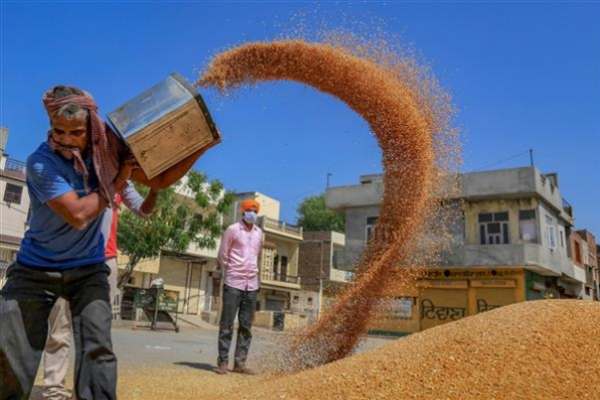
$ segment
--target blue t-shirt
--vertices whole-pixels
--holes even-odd
[[[81,197],[87,195],[83,177],[75,171],[72,160],[68,160],[53,152],[47,143],[43,143],[38,148],[27,160],[26,181],[31,201],[30,207],[29,228],[26,232],[22,241],[20,250],[17,256],[17,261],[26,266],[59,270],[68,269],[105,261],[104,253],[105,241],[101,231],[102,213],[82,230],[77,230],[66,222],[63,218],[48,207],[47,202],[73,190]],[[88,187],[90,191],[98,188],[98,179],[89,159],[85,161],[90,175]]]

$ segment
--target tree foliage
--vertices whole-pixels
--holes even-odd
[[[184,253],[190,245],[194,244],[200,248],[212,249],[216,247],[217,239],[223,231],[222,217],[229,209],[233,202],[233,194],[225,191],[221,182],[214,180],[209,182],[204,174],[193,171],[187,174],[187,179],[159,193],[154,213],[149,218],[140,218],[126,208],[122,209],[117,235],[119,250],[130,258],[125,271],[119,279],[119,288],[128,281],[136,266],[141,260],[158,257],[162,250]],[[149,189],[142,186],[136,186],[137,190],[145,197]],[[177,186],[185,195],[176,192]]]
[[[298,208],[298,213],[299,217],[298,222],[303,228],[306,231],[335,231],[343,233],[345,230],[345,219],[343,215],[327,208],[325,202],[325,195],[306,197]]]

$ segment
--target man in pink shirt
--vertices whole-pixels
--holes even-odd
[[[222,305],[218,344],[218,359],[216,372],[225,375],[228,371],[228,361],[235,316],[238,313],[238,329],[233,372],[250,373],[245,364],[252,338],[251,327],[254,315],[259,287],[258,268],[258,257],[262,247],[263,235],[261,229],[256,226],[257,214],[260,208],[258,202],[252,199],[247,199],[241,202],[242,220],[229,226],[223,235],[218,255],[218,262],[224,273],[224,283],[222,297]]]

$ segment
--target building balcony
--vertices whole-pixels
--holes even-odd
[[[524,198],[535,197],[542,199],[559,213],[561,217],[571,224],[573,223],[573,208],[561,195],[558,187],[557,174],[543,174],[534,167],[523,167],[499,170],[467,173],[461,175],[462,198],[469,200]]]
[[[25,173],[26,169],[26,163],[15,159],[9,158],[8,158],[4,167],[5,170],[12,171],[16,171],[20,172]]]
[[[26,173],[26,166],[25,162],[9,158],[5,158],[3,163],[0,167],[0,175],[3,176],[23,181],[25,181]]]
[[[560,276],[564,274],[577,280],[579,276],[574,270],[570,258],[556,250],[552,250],[539,244],[531,243],[522,244],[486,245],[462,245],[454,247],[453,250],[444,255],[444,264],[449,266],[466,267],[503,267],[524,268],[546,276]]]
[[[595,286],[594,285],[594,278],[593,269],[591,272],[590,270],[586,268],[585,272],[585,276],[586,284],[591,287]]]
[[[585,269],[571,263],[570,266],[566,266],[563,270],[563,277],[567,277],[569,281],[576,283],[586,283],[586,273]]]
[[[258,220],[258,226],[260,226],[263,231],[269,232],[290,238],[299,240],[303,240],[303,227],[291,224],[264,216],[260,216]]]
[[[295,289],[300,289],[300,277],[291,275],[283,274],[276,273],[268,271],[262,271],[260,277],[261,275],[261,284],[268,286],[275,286],[284,288]]]
[[[573,218],[573,208],[571,204],[564,198],[562,198],[562,201],[563,209],[569,216],[569,217]]]
[[[380,205],[383,199],[384,188],[383,181],[381,176],[376,176],[376,179],[369,179],[370,176],[362,176],[360,185],[353,185],[328,188],[325,197],[326,206],[331,209],[338,210],[342,210],[350,207],[373,206]]]

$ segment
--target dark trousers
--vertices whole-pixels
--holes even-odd
[[[258,290],[252,291],[244,291],[224,285],[223,287],[222,304],[218,344],[218,363],[227,363],[229,358],[229,351],[231,343],[235,316],[238,314],[238,328],[235,353],[234,359],[235,365],[243,366],[246,361],[250,346],[252,337],[251,329],[256,305]]]
[[[111,313],[108,277],[110,270],[104,263],[85,266],[63,271],[48,271],[29,268],[15,263],[8,268],[6,284],[0,293],[0,400],[26,400],[30,395],[47,337],[49,313],[58,297],[63,297],[69,301],[72,316],[73,330],[76,354],[75,377],[75,395],[80,400],[116,399],[116,358],[112,351],[111,334]]]

